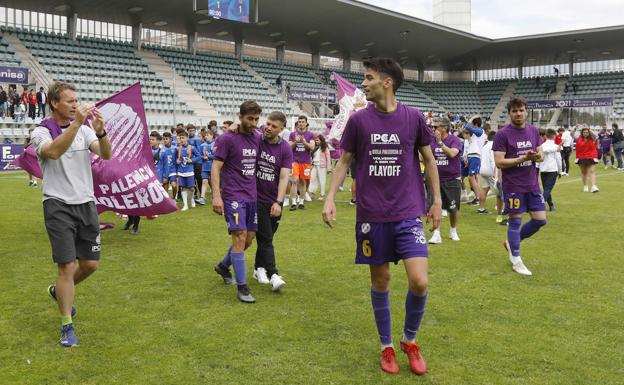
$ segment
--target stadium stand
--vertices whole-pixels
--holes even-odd
[[[326,86],[320,83],[309,71],[313,68],[300,65],[285,63],[280,64],[276,62],[249,57],[245,57],[244,61],[249,65],[271,84],[275,84],[277,79],[281,74],[282,80],[282,85],[289,84],[292,89],[309,90],[320,92],[325,92],[329,91]]]
[[[17,65],[21,64],[20,60],[15,56],[15,51],[6,40],[2,37],[0,37],[0,62],[9,65]]]
[[[422,92],[437,102],[438,105],[445,111],[462,113],[469,116],[481,113],[483,109],[478,95],[476,82],[471,81],[436,81],[432,82],[417,82],[411,83]]]
[[[293,113],[292,108],[281,98],[264,86],[251,74],[243,68],[233,56],[223,55],[202,52],[194,55],[186,51],[156,47],[150,47],[170,65],[209,103],[221,114],[227,116],[234,116],[238,114],[238,106],[244,101],[250,99],[258,101],[265,110],[282,110],[288,115]]]
[[[624,72],[613,72],[609,73],[604,73],[576,75],[568,80],[568,92],[564,93],[564,97],[569,98],[580,97],[578,98],[589,97],[605,97],[614,96],[614,101],[613,112],[618,116],[624,116]],[[576,84],[576,92],[573,91],[572,83]]]
[[[506,88],[507,88],[511,80],[487,80],[485,81],[480,81],[477,85],[477,90],[482,107],[481,112],[486,116],[491,116],[496,106],[500,100]]]
[[[99,101],[124,87],[140,81],[142,86],[145,107],[147,111],[159,113],[169,113],[173,112],[175,101],[177,112],[191,114],[191,110],[173,94],[172,89],[167,86],[153,73],[149,71],[146,64],[138,57],[130,44],[92,38],[79,38],[72,40],[63,35],[52,33],[36,33],[25,31],[18,31],[18,37],[31,52],[34,56],[56,80],[72,82],[78,87],[80,99],[84,101]],[[72,58],[67,56],[73,54]]]

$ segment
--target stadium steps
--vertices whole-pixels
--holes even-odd
[[[555,94],[551,95],[553,99],[561,99],[564,93],[565,85],[569,79],[566,77],[560,77],[557,81]],[[552,117],[549,122],[549,126],[555,126],[557,123],[561,115],[562,109],[559,108],[554,110],[554,113]]]
[[[510,82],[505,90],[502,95],[498,103],[494,109],[491,115],[491,127],[497,127],[506,124],[508,121],[508,117],[504,118],[505,119],[501,118],[505,111],[506,106],[509,101],[514,94],[519,83],[515,80]]]
[[[193,110],[193,119],[203,121],[208,121],[222,118],[214,107],[213,107],[205,100],[188,84],[184,78],[176,73],[171,66],[167,63],[156,53],[147,49],[136,50],[136,54],[147,64],[149,69],[155,73],[159,78],[163,80],[163,83],[175,91],[175,94]]]
[[[29,84],[36,84],[37,88],[41,86],[47,88],[53,81],[53,77],[48,73],[40,62],[32,55],[30,51],[21,41],[16,34],[11,34],[5,33],[3,36],[8,43],[15,49],[15,54],[19,59],[21,61],[22,65],[29,68]]]
[[[277,97],[281,99],[292,108],[293,112],[298,115],[304,114],[304,112],[297,103],[291,102],[288,101],[284,93],[279,93],[276,87],[272,84],[259,73],[255,70],[248,64],[243,61],[240,61],[240,66],[253,76],[261,85],[265,87]]]

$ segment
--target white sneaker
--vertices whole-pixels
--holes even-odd
[[[521,258],[522,257],[514,257],[514,262],[512,265],[512,269],[519,274],[527,276],[532,276],[532,272],[525,266]]]
[[[318,197],[318,201],[323,201],[324,200],[324,196],[322,195]]]
[[[338,191],[343,192],[344,191],[344,187],[343,186],[339,186]]]
[[[607,165],[605,165],[604,168],[606,170],[610,167]]]
[[[461,202],[467,202],[468,200],[468,195],[464,193],[462,193],[461,198]]]
[[[270,283],[272,286],[272,291],[279,291],[282,287],[286,285],[286,284],[282,277],[276,274],[273,274],[270,279]]]
[[[591,193],[595,193],[600,191],[599,190],[597,186],[595,185],[593,185],[591,189]]]
[[[584,192],[589,192],[589,187],[588,186],[584,186],[583,191]]]
[[[195,208],[196,207],[196,203],[194,198],[191,198],[190,202],[191,208]]]
[[[435,230],[433,233],[432,237],[429,239],[428,243],[433,244],[440,244],[442,243],[442,239],[439,230]]]
[[[441,216],[443,217],[447,217],[448,215],[448,211],[446,210],[442,210],[441,212]]]
[[[257,280],[260,284],[269,284],[270,282],[267,276],[266,271],[264,268],[260,267],[260,268],[255,269],[253,273],[253,278]]]
[[[288,196],[284,198],[283,207],[288,207],[290,204],[290,199]]]
[[[312,199],[308,192],[306,192],[305,195],[305,201],[311,202],[312,200]]]
[[[188,210],[188,206],[184,206],[181,210],[182,211],[187,211]]]
[[[451,240],[456,241],[460,241],[460,239],[456,231],[451,231],[449,237]]]

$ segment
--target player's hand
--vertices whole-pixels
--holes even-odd
[[[303,136],[299,135],[297,135],[297,139],[295,139],[299,142],[303,142],[304,138],[303,140]]]
[[[333,228],[333,222],[336,221],[336,208],[335,204],[333,200],[327,199],[324,204],[324,207],[322,213],[322,217],[324,222],[331,228]]]
[[[214,212],[219,215],[223,215],[224,211],[224,205],[223,200],[219,197],[213,197],[212,201],[212,205],[213,211]]]
[[[92,123],[92,126],[96,133],[96,134],[101,135],[104,131],[104,117],[100,110],[99,111],[96,107],[93,111],[93,113],[95,117]]]
[[[537,161],[539,158],[539,154],[536,152],[532,150],[529,150],[526,154],[528,160],[535,161]]]
[[[233,123],[228,127],[228,131],[232,132],[234,133],[238,131],[239,125],[237,123]]]
[[[280,216],[282,212],[282,207],[279,203],[275,202],[271,207],[270,216],[276,218]]]
[[[82,126],[87,117],[92,113],[95,108],[95,106],[92,102],[83,106],[78,106],[75,113],[75,117],[74,122],[79,125]]]
[[[436,140],[437,144],[438,143],[442,140],[441,138],[441,134],[439,130],[434,130],[433,129]]]
[[[426,223],[428,224],[431,223],[433,227],[429,230],[432,231],[439,228],[441,219],[441,202],[436,202],[438,203],[433,203],[427,214],[427,219]]]

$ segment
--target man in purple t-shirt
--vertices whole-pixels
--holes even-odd
[[[394,374],[399,372],[392,341],[389,296],[390,269],[388,263],[403,261],[407,275],[409,287],[406,298],[406,315],[400,347],[408,356],[411,370],[419,376],[427,372],[426,366],[415,340],[425,309],[428,283],[428,255],[425,235],[420,217],[426,215],[433,220],[433,228],[439,227],[441,203],[438,173],[430,145],[433,135],[420,111],[397,102],[395,94],[403,80],[403,70],[394,59],[375,58],[363,62],[366,72],[362,85],[367,99],[372,102],[366,108],[354,113],[349,119],[340,143],[343,153],[337,166],[322,214],[325,222],[331,227],[336,215],[335,195],[345,176],[351,162],[355,158],[355,173],[358,184],[358,200],[356,212],[356,263],[370,265],[372,286],[370,294],[375,319],[381,343],[381,366],[384,371]],[[420,169],[419,153],[423,157],[426,172],[433,194],[433,201],[430,211],[426,213],[424,187]]]
[[[449,212],[450,224],[450,229],[449,238],[455,241],[459,241],[460,239],[457,233],[457,228],[461,197],[461,169],[460,154],[462,147],[462,142],[458,137],[449,134],[450,130],[450,122],[447,117],[433,118],[433,127],[435,137],[431,144],[431,148],[437,165],[440,183],[440,190],[442,202],[442,208]],[[429,243],[436,244],[442,243],[442,240],[439,228],[434,228],[432,237],[429,239]],[[430,198],[431,194],[427,196]]]
[[[211,173],[211,180],[213,191],[212,207],[215,213],[225,216],[227,227],[232,239],[232,244],[222,261],[213,268],[223,279],[226,284],[233,284],[229,266],[233,265],[236,276],[236,282],[238,289],[237,295],[239,300],[246,303],[252,303],[256,300],[251,294],[246,282],[246,270],[244,256],[244,250],[251,245],[256,233],[258,224],[257,215],[256,168],[258,148],[261,136],[255,131],[261,112],[260,106],[254,101],[246,101],[240,107],[240,126],[234,131],[229,130],[219,137],[219,142],[214,157]]]
[[[503,243],[509,254],[513,270],[522,275],[533,275],[524,264],[520,255],[520,246],[521,240],[528,238],[537,232],[546,223],[545,202],[538,181],[538,171],[535,163],[543,161],[542,140],[536,127],[526,123],[528,112],[526,99],[515,97],[508,102],[507,107],[511,123],[499,130],[495,136],[492,148],[494,154],[496,166],[502,170],[502,187],[504,195],[505,211],[509,212],[508,229],[508,239]],[[531,219],[522,226],[522,216],[523,212],[529,212]]]
[[[283,201],[286,194],[290,171],[293,160],[292,151],[288,142],[280,137],[281,132],[287,123],[285,115],[281,112],[275,111],[269,115],[266,123],[263,127],[263,138],[260,143],[257,161],[257,170],[256,174],[258,218],[257,247],[254,272],[253,276],[260,284],[271,284],[273,291],[277,291],[286,284],[283,278],[279,275],[276,267],[273,240],[274,235],[278,228],[281,218]]]
[[[292,175],[290,197],[291,195],[291,205],[290,212],[298,209],[305,209],[304,202],[308,184],[311,176],[311,152],[315,147],[314,134],[308,130],[309,123],[306,116],[303,115],[298,117],[297,126],[296,130],[290,134],[289,143],[292,149],[293,155]],[[297,207],[297,192],[299,192],[299,203]]]

